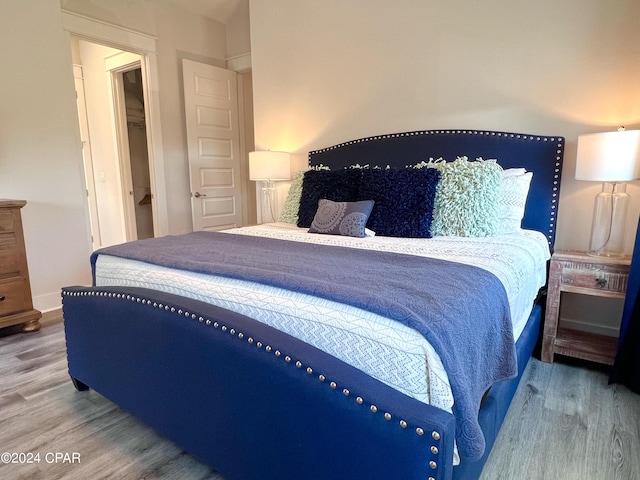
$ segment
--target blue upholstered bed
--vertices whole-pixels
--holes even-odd
[[[153,289],[124,286],[95,286],[63,288],[63,307],[70,374],[77,389],[95,389],[232,480],[249,479],[478,479],[538,337],[544,301],[536,302],[516,343],[517,376],[494,384],[484,395],[478,417],[486,446],[478,459],[462,458],[459,466],[453,465],[456,416],[408,396],[343,361],[288,334],[249,317],[208,303]],[[564,138],[485,131],[440,130],[391,134],[356,140],[309,153],[310,166],[324,165],[335,171],[354,164],[402,169],[435,158],[454,159],[459,156],[497,160],[503,168],[523,168],[533,173],[522,224],[523,228],[542,232],[552,249],[564,143]]]

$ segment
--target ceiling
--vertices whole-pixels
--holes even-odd
[[[228,23],[238,11],[244,10],[248,11],[248,6],[249,0],[170,0],[173,4],[193,13],[201,15],[224,24]]]

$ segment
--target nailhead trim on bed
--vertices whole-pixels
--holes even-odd
[[[236,337],[241,340],[245,339],[245,334],[227,326],[187,311],[140,297],[128,294],[92,290],[75,292],[62,289],[63,302],[65,296],[97,296],[129,301],[139,303],[180,315],[216,329]],[[255,345],[258,349],[262,349],[263,343],[251,337],[247,337],[246,342],[251,345]],[[277,357],[281,357],[281,353],[277,348],[274,352],[272,345],[267,345],[263,350],[267,353],[272,353]],[[344,398],[353,398],[348,388],[341,388]],[[435,455],[439,452],[438,444],[430,446],[430,452]],[[415,431],[416,435],[423,436],[425,432],[423,428],[416,426]],[[441,437],[439,432],[433,431],[431,436],[437,443]],[[356,404],[361,405],[365,403],[363,397],[356,395],[355,400]],[[404,429],[408,427],[408,423],[401,418],[397,424]],[[378,413],[378,406],[370,404],[369,409],[372,414]],[[327,383],[331,389],[335,390],[339,387],[334,380]],[[383,416],[386,421],[392,421],[393,415],[386,411]],[[300,369],[304,368],[304,363],[299,359],[293,365]],[[307,366],[305,370],[307,374],[311,375],[315,372],[311,366]],[[318,381],[326,383],[326,376],[318,373]],[[431,469],[437,469],[437,462],[433,461],[428,462]],[[284,361],[291,364],[292,358],[285,354]]]
[[[562,157],[563,145],[563,141],[559,139],[558,147],[556,151],[556,162],[554,172],[553,192],[553,196],[550,216],[550,223],[547,237],[551,241],[553,233],[555,229],[555,220],[557,208],[558,198],[557,199],[558,194],[559,184],[558,186],[560,171],[560,164]]]
[[[515,138],[526,140],[546,141],[556,141],[556,137],[550,137],[498,132],[490,131],[466,130],[427,130],[423,131],[418,131],[389,134],[366,137],[345,142],[309,152],[309,157],[313,153],[320,153],[332,150],[354,144],[390,138],[425,135],[440,134],[453,134],[476,135],[482,135]]]

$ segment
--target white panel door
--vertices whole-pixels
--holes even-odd
[[[219,230],[242,225],[242,202],[237,89],[235,72],[188,60],[183,60],[184,91],[189,164],[192,204],[193,230]]]

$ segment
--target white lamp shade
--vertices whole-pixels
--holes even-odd
[[[640,177],[640,130],[632,130],[626,131],[619,131],[582,135],[578,137],[576,173],[575,178],[579,180],[606,182],[622,182],[634,180]]]
[[[250,180],[255,181],[269,181],[290,180],[290,154],[286,152],[270,151],[255,151],[249,153],[249,172]]]

